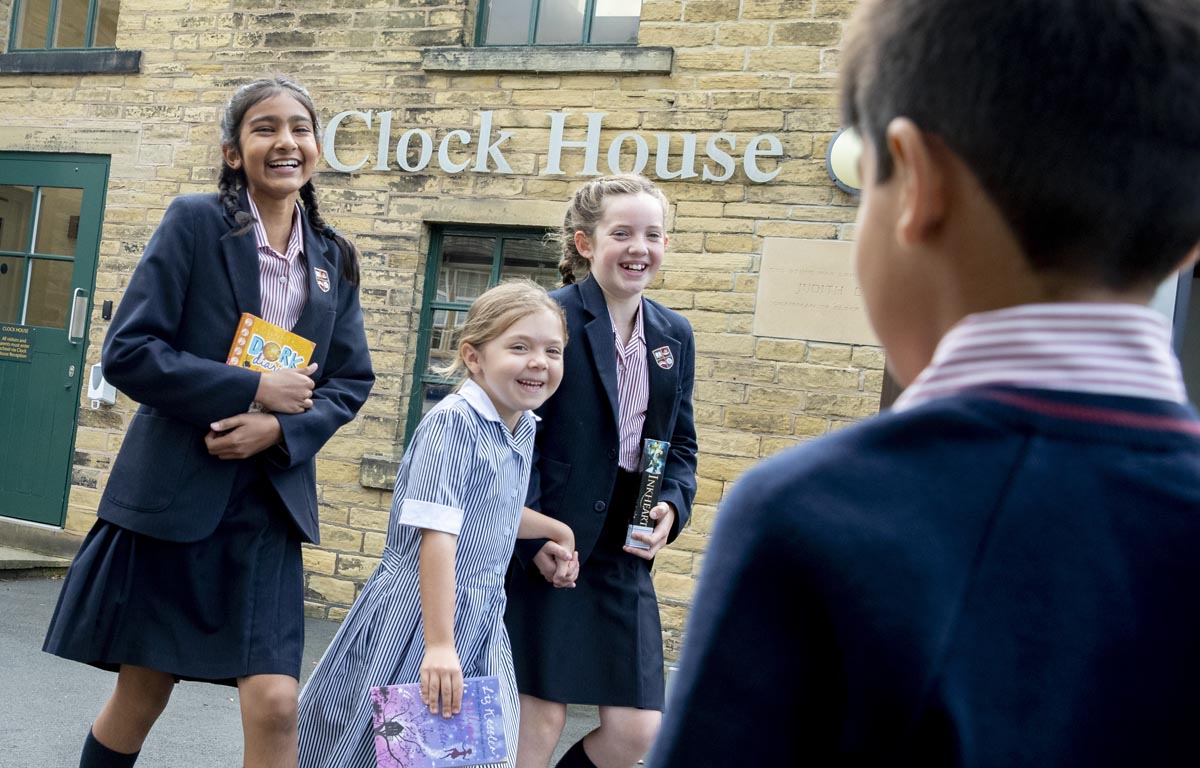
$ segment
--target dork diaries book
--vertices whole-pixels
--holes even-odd
[[[384,686],[371,688],[373,730],[378,768],[453,768],[503,762],[507,755],[498,677],[465,678],[461,712],[450,718],[431,714],[421,697],[419,684]]]
[[[315,348],[313,342],[249,313],[242,313],[229,350],[227,364],[265,372],[306,367]]]

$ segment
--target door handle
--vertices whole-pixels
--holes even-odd
[[[76,346],[83,339],[88,303],[87,293],[81,288],[76,288],[73,293],[70,320],[68,326],[68,342]]]

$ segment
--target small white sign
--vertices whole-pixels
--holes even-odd
[[[754,332],[755,336],[878,346],[879,342],[870,326],[853,265],[853,243],[847,241],[768,238],[764,240],[756,305]]]

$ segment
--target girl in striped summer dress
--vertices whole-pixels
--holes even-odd
[[[455,361],[443,373],[467,375],[460,387],[431,410],[419,425],[398,471],[384,556],[300,695],[300,765],[309,768],[367,768],[376,764],[370,690],[374,686],[420,683],[422,696],[432,712],[447,717],[459,713],[464,677],[495,675],[500,679],[510,767],[516,754],[519,711],[510,647],[504,624],[506,571],[516,538],[548,538],[563,563],[573,557],[574,537],[568,525],[523,507],[536,432],[533,411],[555,391],[562,377],[567,322],[559,305],[533,282],[521,281],[502,284],[484,293],[469,310]]]

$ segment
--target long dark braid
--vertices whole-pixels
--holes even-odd
[[[324,236],[331,239],[337,244],[342,255],[342,275],[351,285],[358,285],[360,278],[360,255],[355,245],[326,223],[320,213],[314,184],[311,179],[301,187],[300,195],[311,223],[315,229],[322,232]]]
[[[255,220],[252,215],[240,207],[239,191],[245,185],[244,172],[239,169],[234,169],[223,162],[218,182],[219,198],[224,209],[235,221],[235,229],[228,234],[235,236],[241,235],[251,228]]]

